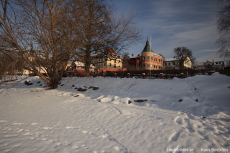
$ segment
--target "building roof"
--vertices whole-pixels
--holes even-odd
[[[154,53],[155,56],[158,56],[163,57],[161,55]]]
[[[196,65],[198,66],[204,66],[204,62],[201,62]]]
[[[224,61],[216,61],[215,60],[214,65],[224,65]]]
[[[176,61],[178,59],[174,58],[165,58],[165,61]]]
[[[150,45],[149,44],[148,40],[147,39],[146,44],[142,52],[152,52],[151,49]]]
[[[76,66],[79,67],[84,67],[85,65],[83,62],[79,61],[75,61]],[[95,67],[91,64],[90,67],[93,68]]]
[[[113,49],[109,49],[105,51],[107,52],[106,53],[114,55],[118,55],[117,54]]]

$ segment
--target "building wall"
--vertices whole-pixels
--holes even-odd
[[[164,61],[164,70],[169,70],[178,69],[179,68],[179,64],[178,61]]]
[[[94,60],[95,66],[96,67],[100,69],[100,68],[104,68],[102,69],[107,68],[122,68],[122,59],[119,58],[110,60],[106,60],[103,58],[99,59],[101,58],[96,59]]]
[[[188,56],[184,62],[184,67],[187,68],[192,68],[192,63],[189,57]]]
[[[179,69],[179,61],[174,58],[174,60],[164,61],[163,67],[164,65],[164,70],[168,70]],[[190,59],[190,58],[189,59],[188,56],[184,62],[183,66],[186,68],[192,68],[192,63]]]
[[[159,70],[163,69],[163,57],[158,55],[154,54],[154,52],[142,52],[141,55],[141,69],[146,70]]]
[[[108,71],[117,71],[122,69],[122,60],[118,54],[114,51],[110,49],[106,51],[108,52],[107,53],[106,55],[104,54],[99,54],[93,57],[93,62],[96,68],[97,73],[98,72],[101,72],[103,69],[103,72]]]

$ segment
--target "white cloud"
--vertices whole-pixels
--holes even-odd
[[[216,1],[205,2],[201,4],[199,0],[188,1],[178,0],[172,0],[168,1],[156,0],[155,1],[147,0],[144,4],[138,2],[137,9],[139,6],[139,14],[136,19],[137,27],[142,30],[143,38],[140,44],[133,45],[131,50],[128,51],[131,53],[140,53],[144,47],[147,36],[152,36],[152,47],[155,52],[159,54],[160,53],[167,57],[173,56],[173,49],[176,47],[184,46],[192,50],[194,54],[197,59],[201,58],[209,60],[213,58],[217,58],[219,55],[214,55],[218,48],[216,41],[218,37],[216,26],[216,11],[218,7],[216,5]],[[214,54],[210,55],[212,52]]]
[[[195,59],[199,62],[205,62],[206,60],[213,61],[211,60],[218,61],[224,61],[224,58],[220,58],[218,54],[216,53],[218,52],[210,52],[212,53],[205,54],[198,57]]]
[[[217,52],[219,50],[217,49],[209,49],[205,50],[201,50],[201,52]]]

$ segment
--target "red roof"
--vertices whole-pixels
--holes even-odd
[[[110,49],[109,48],[106,52],[109,54],[117,55],[117,54],[114,50]]]

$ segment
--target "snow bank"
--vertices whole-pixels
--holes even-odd
[[[43,90],[47,85],[37,77],[31,77],[19,83],[13,88],[8,90],[3,89],[14,83],[10,82],[1,84],[0,88],[0,148],[1,152],[135,152],[139,153],[166,152],[200,152],[213,148],[212,152],[229,152],[230,148],[230,93],[230,77],[214,73],[212,76],[206,76],[198,75],[193,77],[182,79],[163,80],[159,79],[151,80],[146,79],[118,78],[63,78],[57,90]],[[26,86],[25,81],[32,84]]]

